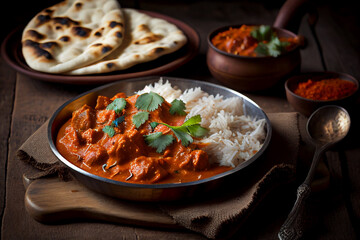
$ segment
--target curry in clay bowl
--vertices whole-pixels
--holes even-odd
[[[300,47],[303,43],[303,38],[285,29],[263,25],[243,25],[229,26],[221,27],[211,32],[208,37],[207,65],[212,75],[223,84],[239,91],[259,91],[269,89],[292,74],[297,73],[300,69],[301,62]],[[233,31],[237,29],[240,31],[231,33],[228,31]]]
[[[359,81],[349,74],[333,72],[312,72],[310,73],[306,73],[294,76],[288,79],[285,83],[285,88],[287,100],[294,109],[308,118],[317,108],[327,105],[338,105],[343,107],[351,113],[354,109],[357,101],[359,97],[358,93],[359,85]]]
[[[207,59],[207,63],[209,70],[213,76],[223,84],[239,91],[261,91],[266,90],[275,86],[281,86],[280,82],[285,80],[292,75],[300,71],[301,63],[300,49],[305,47],[305,37],[296,34],[301,23],[303,17],[311,8],[308,0],[287,0],[282,6],[272,26],[268,25],[252,24],[240,24],[221,27],[212,31],[208,36],[207,40],[208,44]],[[309,18],[309,24],[314,25],[317,20],[317,16],[313,14]]]

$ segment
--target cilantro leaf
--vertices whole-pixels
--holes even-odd
[[[151,122],[150,125],[152,129],[154,129],[160,124],[156,122],[155,122]]]
[[[112,126],[108,125],[106,126],[101,130],[105,133],[108,134],[109,137],[113,137],[115,134],[115,130]]]
[[[145,93],[139,96],[136,101],[135,106],[136,108],[140,110],[153,111],[157,109],[164,101],[164,98],[162,97],[158,94],[153,92],[148,92],[150,93]]]
[[[270,26],[264,25],[260,25],[259,27],[254,29],[251,33],[251,36],[255,38],[258,42],[258,45],[255,50],[256,53],[261,56],[271,56],[276,57],[280,55],[282,53],[286,51],[286,46],[290,45],[289,44],[288,42],[281,42],[280,40]]]
[[[280,55],[282,53],[286,51],[286,46],[290,45],[289,44],[288,42],[282,42],[277,38],[273,38],[270,42],[266,43],[260,42],[255,50],[256,53],[260,55],[267,56],[271,56],[276,57]]]
[[[200,126],[200,124],[197,124],[189,126],[188,125],[187,129],[191,136],[200,138],[201,137],[205,136],[209,131],[209,130],[205,128]]]
[[[149,116],[149,112],[141,111],[139,112],[134,115],[133,114],[132,120],[134,124],[136,127],[137,128],[138,128],[144,123],[148,120]]]
[[[185,121],[181,126],[190,126],[196,124],[200,124],[201,120],[201,116],[200,115],[197,115],[193,116]]]
[[[267,56],[269,55],[268,50],[268,48],[266,44],[261,42],[257,44],[259,45],[255,48],[255,53],[256,53],[261,56]]]
[[[115,113],[119,114],[126,106],[126,100],[123,98],[116,98],[113,102],[106,107],[107,110],[114,110],[115,112]]]
[[[273,32],[271,27],[267,25],[260,25],[259,27],[254,29],[251,33],[251,36],[256,39],[260,42],[266,41],[270,41],[272,38],[274,33]]]
[[[155,132],[157,133],[152,133],[144,136],[146,143],[150,146],[157,149],[156,152],[160,153],[164,151],[168,145],[169,146],[174,140],[174,137],[171,135],[165,135],[161,133],[163,132]]]
[[[175,135],[181,142],[182,145],[186,147],[187,146],[193,142],[193,138],[191,136],[186,130],[187,129],[181,128],[174,128],[170,127]]]
[[[185,104],[182,100],[181,100],[176,99],[171,102],[171,106],[169,110],[169,112],[173,115],[177,114],[182,116],[187,114],[186,113],[184,110],[186,109]]]
[[[286,46],[287,46],[291,43],[287,42],[282,42],[278,39],[280,38],[274,38],[273,40],[269,42],[269,55],[274,56],[274,57],[278,56],[282,53],[286,51]]]
[[[116,119],[112,122],[111,126],[115,127],[119,127],[119,124],[123,122],[125,118],[124,114],[123,116],[120,117]]]
[[[199,115],[195,115],[186,121],[180,126],[171,126],[165,123],[158,123],[164,125],[170,128],[178,139],[181,141],[183,146],[187,146],[194,141],[192,137],[203,137],[208,131],[208,129],[201,127],[200,123],[201,121],[201,116]]]

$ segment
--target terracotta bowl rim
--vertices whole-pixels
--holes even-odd
[[[341,72],[329,71],[318,71],[314,72],[306,72],[296,75],[292,76],[285,81],[285,90],[294,97],[300,100],[305,101],[311,103],[332,103],[345,100],[346,99],[350,98],[358,93],[359,89],[359,80],[349,74]],[[327,75],[331,75],[339,77],[344,76],[343,80],[348,80],[354,82],[356,85],[356,90],[350,95],[346,96],[342,98],[331,100],[316,100],[303,97],[300,96],[294,93],[294,92],[291,88],[290,90],[289,84],[295,82],[306,82],[309,77],[304,78],[306,77],[304,76],[311,76],[311,75],[315,76],[319,76],[324,75],[324,77]],[[303,79],[300,77],[304,77]]]
[[[210,47],[217,52],[223,55],[234,58],[243,59],[274,59],[282,57],[291,53],[299,49],[301,47],[298,45],[296,46],[289,51],[285,52],[281,54],[277,57],[269,56],[255,56],[257,57],[249,56],[243,56],[230,53],[221,50],[216,47],[212,44],[211,40],[213,36],[221,31],[228,29],[231,27],[239,27],[243,25],[254,26],[267,25],[265,24],[251,24],[241,23],[243,24],[238,24],[226,25],[216,28],[211,31],[210,32],[207,37],[208,46]],[[285,29],[272,26],[271,27],[277,31],[281,31],[293,37],[299,36],[298,35],[290,31]]]

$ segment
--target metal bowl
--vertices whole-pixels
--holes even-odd
[[[265,119],[266,137],[262,147],[253,157],[234,168],[228,171],[206,179],[192,182],[164,184],[136,184],[117,181],[98,176],[90,173],[74,165],[63,157],[58,151],[55,145],[57,133],[62,125],[70,118],[73,111],[79,108],[84,104],[95,106],[98,94],[111,97],[119,92],[124,92],[129,95],[135,94],[134,92],[142,89],[147,85],[151,84],[158,81],[160,77],[146,77],[121,81],[109,84],[84,93],[77,97],[65,103],[54,113],[49,122],[48,129],[48,138],[50,146],[53,152],[61,162],[67,166],[74,177],[88,188],[107,195],[123,199],[138,201],[169,201],[182,199],[213,190],[220,186],[223,180],[230,176],[237,174],[248,166],[254,163],[264,152],[268,146],[271,138],[272,132],[270,121],[264,112],[255,102],[243,95],[233,90],[217,85],[200,81],[166,77],[162,79],[167,80],[173,85],[182,90],[195,87],[199,87],[210,94],[219,94],[225,97],[238,97],[243,99],[244,105],[244,113],[256,119]]]

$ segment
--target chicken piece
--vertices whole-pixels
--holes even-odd
[[[78,134],[72,126],[68,126],[65,130],[65,135],[58,141],[61,143],[65,146],[69,152],[77,152],[79,148],[81,145],[81,140],[78,135]]]
[[[191,156],[192,164],[193,166],[196,171],[200,170],[204,170],[208,168],[209,166],[208,156],[206,152],[202,150],[194,150],[191,152]]]
[[[111,102],[110,98],[109,98],[105,96],[98,96],[97,101],[97,103],[95,107],[96,110],[102,110],[106,109],[106,108]]]
[[[101,111],[97,111],[96,118],[97,123],[103,125],[111,125],[112,122],[116,119],[116,115],[115,111],[111,110],[99,110]]]
[[[168,172],[163,168],[159,159],[150,157],[140,156],[130,163],[130,171],[133,175],[132,180],[137,181],[145,180],[154,183],[162,179],[168,175]]]
[[[145,155],[144,150],[147,149],[144,142],[143,137],[136,129],[131,131],[127,131],[126,134],[118,134],[113,137],[106,145],[106,149],[111,160],[112,161],[116,161],[119,163],[124,163],[142,155]]]
[[[73,112],[71,122],[71,126],[77,131],[81,131],[81,132],[93,127],[94,126],[96,122],[95,121],[96,119],[95,110],[93,109],[89,106],[85,104],[78,110]]]
[[[182,168],[195,171],[199,171],[207,169],[209,166],[208,156],[206,152],[202,150],[194,150],[190,152],[186,152],[182,154],[181,155],[181,162],[179,165],[180,168]]]
[[[107,151],[102,147],[96,144],[92,144],[94,145],[89,145],[84,154],[83,164],[84,164],[89,167],[95,164],[101,164],[105,158],[106,159],[108,156]]]
[[[118,93],[111,98],[110,100],[112,101],[118,98],[126,98],[126,94],[122,92],[121,92],[119,93]]]
[[[90,128],[88,129],[82,133],[81,134],[81,138],[86,141],[86,143],[92,144],[97,142],[103,136],[103,132],[102,131],[98,131]]]

